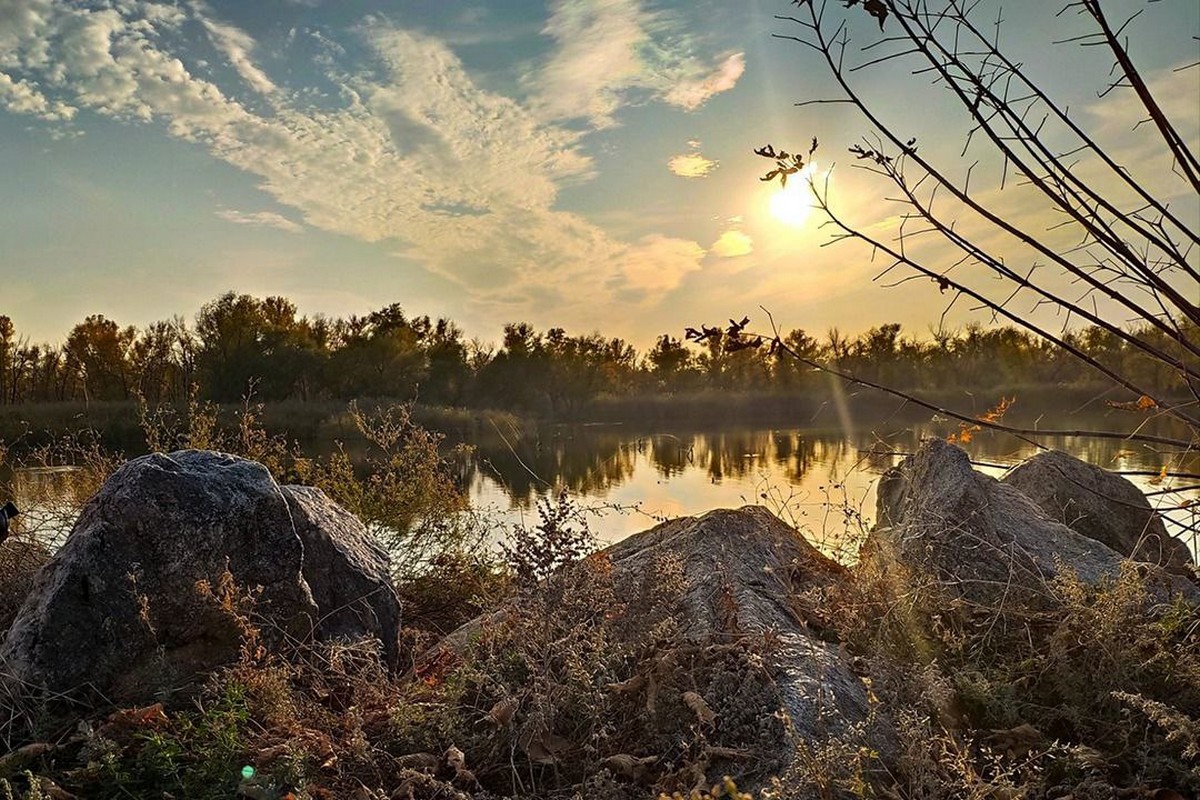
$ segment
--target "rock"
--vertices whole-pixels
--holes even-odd
[[[694,639],[772,632],[779,642],[776,684],[797,740],[820,744],[837,735],[855,739],[854,726],[863,726],[866,746],[888,758],[897,750],[893,731],[884,717],[873,713],[866,688],[825,630],[823,610],[803,600],[807,590],[828,590],[850,579],[847,569],[824,556],[798,532],[762,507],[748,506],[735,510],[715,510],[698,517],[678,518],[631,536],[604,551],[610,559],[619,593],[629,597],[637,584],[654,575],[657,559],[668,554],[682,559],[685,584],[680,611],[675,614],[684,635]],[[781,741],[780,759],[785,765],[795,752],[795,746]]]
[[[123,465],[87,503],[64,545],[37,577],[0,650],[7,673],[23,682],[64,693],[88,684],[116,701],[144,697],[163,686],[176,686],[238,657],[246,626],[220,600],[222,574],[227,570],[239,590],[257,593],[252,606],[245,607],[268,646],[285,638],[375,633],[399,618],[370,605],[374,620],[348,595],[329,588],[325,578],[345,578],[362,565],[373,571],[355,585],[376,587],[379,553],[368,554],[347,514],[319,494],[293,488],[284,494],[263,465],[229,455],[204,451],[183,451],[137,458]],[[323,561],[305,566],[305,548],[298,527]],[[315,598],[305,577],[310,572],[317,581],[325,607]],[[384,647],[394,652],[395,634],[390,634]],[[201,581],[213,588],[206,597]]]
[[[752,689],[743,696],[761,698],[762,706],[728,708],[734,694],[748,687],[730,686],[704,697],[696,691],[684,691],[678,700],[694,724],[711,724],[711,713],[724,720],[731,711],[758,724],[767,724],[777,712],[784,711],[790,720],[771,743],[772,752],[756,752],[749,763],[722,762],[720,769],[734,774],[745,789],[739,769],[752,768],[759,777],[768,763],[783,775],[798,752],[797,741],[820,747],[838,735],[890,760],[898,748],[894,729],[879,708],[873,708],[866,687],[835,640],[817,596],[850,580],[848,570],[817,551],[801,534],[761,507],[748,506],[737,510],[715,510],[698,517],[677,518],[636,534],[596,554],[623,605],[618,630],[632,639],[643,637],[655,619],[646,613],[663,583],[669,583],[671,633],[657,646],[658,662],[670,675],[678,654],[720,651],[741,641],[772,642],[769,670],[762,671],[762,692]],[[510,618],[502,609],[469,622],[419,658],[415,674],[433,674],[456,661],[490,628],[501,629]],[[607,686],[610,693],[641,702],[644,725],[653,726],[654,678],[640,672],[628,680]],[[687,689],[703,687],[710,677],[691,672]],[[673,728],[655,732],[669,740],[689,735]],[[665,578],[663,564],[674,564]],[[636,753],[641,758],[657,753]]]
[[[1103,543],[1114,550],[1135,560],[1164,565],[1176,571],[1186,571],[1193,562],[1191,553],[1184,543],[1169,535],[1160,516],[1153,510],[1143,493],[1128,479],[1089,464],[1061,451],[1047,451],[1039,453],[1017,466],[1002,478],[1002,482],[1019,490],[1040,507],[1050,519],[1063,523],[1079,534]]]
[[[1054,607],[1058,605],[1050,581],[1066,568],[1091,585],[1118,575],[1123,554],[1046,516],[1042,509],[1014,486],[974,471],[965,452],[941,440],[930,440],[881,479],[877,497],[877,526],[864,547],[863,559],[886,565],[894,562],[908,569],[917,580],[930,575],[948,592],[969,603],[989,609],[1034,610]],[[1155,569],[1148,577],[1157,589],[1172,594],[1181,592],[1196,600],[1200,595],[1193,585]]]
[[[382,642],[385,663],[394,668],[400,659],[398,638],[401,622],[401,605],[391,580],[389,556],[358,518],[328,498],[322,490],[312,487],[285,485],[281,489],[290,509],[294,528],[304,546],[303,576],[320,613],[315,632],[319,639],[355,639],[370,633]]]
[[[745,631],[782,630],[795,629],[800,625],[789,592],[805,588],[826,589],[847,579],[848,570],[817,551],[802,535],[762,507],[748,506],[736,510],[718,509],[697,517],[680,517],[631,536],[602,551],[611,562],[619,591],[628,597],[633,584],[653,574],[658,560],[668,554],[682,559],[686,587],[682,596],[683,612],[678,615],[682,633],[693,638],[724,633],[733,625]],[[730,588],[730,594],[723,598],[714,589],[722,584]],[[730,608],[736,609],[737,620],[729,620]]]

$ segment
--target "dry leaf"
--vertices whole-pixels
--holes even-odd
[[[108,734],[116,730],[143,727],[153,727],[168,721],[164,712],[162,703],[156,703],[145,707],[119,710],[109,715],[100,729],[100,734]]]
[[[54,782],[48,778],[42,777],[38,781],[42,797],[48,798],[48,800],[75,800],[76,796],[63,789]]]
[[[512,721],[515,714],[519,707],[519,700],[515,697],[510,697],[499,701],[492,707],[486,716],[487,720],[492,724],[498,727],[507,727]]]
[[[1031,725],[1026,723],[1009,729],[992,730],[987,738],[988,743],[996,750],[1015,756],[1024,755],[1042,743],[1044,738],[1041,732]]]
[[[528,758],[534,763],[547,765],[557,763],[561,754],[567,751],[572,747],[571,742],[560,736],[547,732],[536,738],[530,737],[522,746]]]
[[[254,757],[254,763],[258,766],[264,766],[269,764],[288,753],[289,749],[286,744],[280,744],[258,750]]]
[[[456,771],[466,768],[465,755],[457,746],[451,745],[444,754],[445,761],[448,766]]]
[[[639,691],[646,685],[647,681],[646,677],[641,674],[637,674],[625,681],[617,683],[612,683],[605,686],[608,690],[618,694],[624,694],[633,693]]]
[[[702,696],[695,692],[690,691],[684,693],[682,697],[685,703],[696,715],[701,724],[711,727],[715,727],[716,720],[716,716]]]
[[[428,774],[433,774],[437,772],[441,763],[440,759],[435,755],[423,752],[404,755],[396,759],[396,763],[398,767]]]
[[[480,787],[479,782],[471,770],[464,768],[456,770],[455,776],[452,780],[452,784],[459,787],[474,789]]]
[[[627,754],[619,754],[608,757],[601,762],[601,766],[608,769],[618,775],[627,779],[640,782],[646,780],[650,768],[659,761],[657,756],[651,756],[640,758]]]
[[[0,757],[0,772],[9,773],[14,772],[27,762],[40,757],[55,750],[56,745],[41,742],[28,744]]]

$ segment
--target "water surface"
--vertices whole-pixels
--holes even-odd
[[[557,427],[532,438],[511,436],[479,446],[465,474],[472,500],[512,524],[536,523],[535,500],[564,488],[593,512],[588,515],[590,529],[604,542],[615,542],[662,519],[749,504],[763,505],[805,530],[813,540],[832,554],[859,537],[875,517],[875,488],[880,476],[930,436],[944,437],[957,428],[943,424],[907,426],[886,436],[794,428],[774,428],[641,432],[624,425]],[[1147,493],[1197,483],[1180,479],[1154,484],[1167,457],[1151,449],[1120,441],[1066,437],[1044,442],[1108,469],[1138,473],[1127,476]],[[1011,436],[976,432],[964,446],[980,471],[998,477],[1015,464],[1037,452],[1036,446]],[[1197,510],[1177,508],[1184,499],[1197,497],[1195,491],[1150,496],[1169,522],[1172,533],[1185,538],[1196,552]],[[1200,458],[1170,459],[1172,469],[1200,473]]]

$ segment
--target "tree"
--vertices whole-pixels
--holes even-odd
[[[263,300],[229,292],[202,307],[197,316],[195,331],[198,343],[196,363],[205,392],[213,399],[224,402],[236,401],[252,393],[265,400],[284,399],[295,394],[305,378],[319,369],[321,357],[311,326],[306,318],[297,318],[295,304],[283,297],[269,297]]]
[[[81,396],[86,400],[126,400],[130,398],[133,386],[130,350],[137,333],[133,327],[122,328],[102,315],[93,315],[76,325],[69,334],[63,349],[65,365],[64,380],[70,382],[69,396]]]
[[[650,373],[655,379],[659,388],[670,391],[677,391],[692,380],[695,373],[693,355],[683,342],[667,334],[662,334],[646,357]]]
[[[0,314],[0,405],[7,403],[14,402],[13,396],[15,391],[14,378],[14,357],[17,344],[15,327],[10,317]]]
[[[463,332],[456,324],[445,318],[439,318],[433,323],[427,315],[413,321],[420,344],[425,352],[428,365],[427,375],[421,394],[426,402],[449,405],[459,405],[463,403],[471,376],[471,371],[468,361],[468,347],[463,338]]]
[[[339,345],[332,355],[329,369],[337,396],[349,399],[366,396],[413,399],[429,371],[428,358],[421,348],[420,335],[399,304],[392,304],[362,317],[352,317],[340,325]]]
[[[1143,146],[1152,138],[1159,157],[1124,165],[1096,118],[1071,113],[1068,102],[1048,89],[1052,82],[1002,45],[1000,20],[984,23],[982,3],[873,0],[842,14],[826,3],[794,0],[796,15],[779,17],[795,30],[780,36],[803,45],[823,67],[837,95],[799,104],[838,103],[856,111],[870,131],[849,149],[859,170],[882,184],[877,193],[901,205],[893,226],[858,224],[845,216],[825,183],[806,171],[819,142],[796,154],[767,145],[755,151],[773,164],[763,180],[806,179],[837,240],[858,242],[886,261],[877,280],[897,282],[923,278],[952,305],[969,301],[992,321],[1013,324],[1129,392],[1138,407],[1182,424],[1183,435],[1162,436],[1141,430],[1141,419],[1118,431],[1092,431],[1096,435],[1188,449],[1200,441],[1200,273],[1197,269],[1196,199],[1200,194],[1200,164],[1195,147],[1170,118],[1131,55],[1124,32],[1138,13],[1115,25],[1097,0],[1080,0],[1067,4],[1087,30],[1063,34],[1066,42],[1105,50],[1113,71],[1098,88],[1100,98],[1122,98],[1106,107],[1111,115],[1125,114],[1127,131],[1137,128]],[[918,141],[919,119],[888,116],[897,105],[870,99],[870,81],[890,78],[904,67],[934,83],[959,123],[955,148]],[[834,365],[795,352],[775,332],[765,341],[810,365],[877,388],[891,388]],[[1017,429],[992,421],[983,426],[1007,430],[1035,441],[1060,432]],[[732,325],[725,338],[740,347],[749,338],[744,326]],[[906,399],[966,421],[968,416],[906,394]],[[1104,333],[1104,347],[1097,347],[1099,332],[1083,342],[1075,329],[1082,324]],[[850,46],[860,29],[871,31],[869,44],[857,51]]]
[[[141,399],[156,405],[165,402],[181,402],[186,399],[191,388],[191,337],[182,318],[178,317],[153,323],[138,334],[130,352],[131,367],[136,378],[137,391]]]

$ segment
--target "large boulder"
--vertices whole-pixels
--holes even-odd
[[[682,559],[684,582],[680,611],[675,614],[683,634],[696,640],[768,632],[778,640],[775,681],[795,739],[820,744],[832,737],[865,738],[862,744],[885,756],[895,752],[894,731],[872,709],[864,682],[853,670],[831,635],[825,609],[811,601],[851,579],[847,570],[818,551],[804,536],[762,507],[748,506],[735,510],[713,510],[699,517],[676,518],[623,540],[604,551],[612,565],[616,584],[625,597],[655,572],[655,564],[666,555]],[[781,741],[780,760],[786,763],[796,748]]]
[[[304,546],[303,574],[319,612],[315,632],[319,639],[354,639],[370,633],[381,641],[385,662],[394,668],[399,660],[400,603],[391,580],[390,559],[386,551],[358,518],[331,500],[319,488],[285,485],[281,489],[290,509],[294,528]]]
[[[1090,585],[1116,577],[1126,556],[1048,516],[1041,507],[1014,486],[973,470],[966,452],[942,440],[929,440],[881,479],[877,495],[877,526],[864,547],[863,558],[882,564],[896,563],[908,570],[914,580],[931,579],[950,596],[987,609],[1034,610],[1052,608],[1058,605],[1052,581],[1066,569]],[[1158,569],[1148,567],[1148,579],[1159,591],[1197,596],[1195,587]]]
[[[242,619],[247,614],[266,642],[307,638],[322,631],[335,635],[378,634],[393,653],[399,609],[394,594],[378,591],[375,571],[356,585],[371,587],[371,607],[384,606],[356,627],[350,622],[358,600],[329,589],[323,580],[351,575],[359,566],[347,554],[366,554],[346,513],[316,493],[291,488],[285,495],[262,464],[215,452],[185,451],[136,458],[119,469],[86,505],[63,547],[40,573],[0,648],[0,662],[10,677],[60,693],[88,685],[115,699],[132,699],[164,686],[177,685],[237,657],[246,629]],[[306,565],[305,542],[321,555],[322,563]],[[306,575],[317,578],[320,599],[315,599]],[[370,569],[378,571],[381,554],[370,553]],[[255,597],[250,604],[237,599],[248,593]],[[228,573],[237,589],[221,579]]]
[[[804,536],[761,507],[747,506],[674,519],[629,537],[599,552],[593,562],[604,564],[603,574],[613,582],[618,635],[647,641],[638,631],[657,630],[656,615],[665,610],[652,599],[664,591],[669,595],[669,634],[651,634],[658,664],[664,669],[662,680],[671,680],[678,660],[692,665],[684,680],[721,719],[751,720],[766,731],[781,720],[779,730],[763,736],[752,758],[739,764],[721,763],[721,770],[734,773],[743,788],[753,788],[766,768],[781,775],[796,767],[796,757],[806,746],[818,751],[834,740],[852,744],[856,752],[877,754],[887,763],[898,751],[895,729],[871,698],[866,685],[838,643],[822,599],[844,587],[851,577],[847,569],[819,553]],[[488,632],[510,624],[511,609],[485,615],[460,628],[418,659],[417,674],[436,672],[466,655],[473,643],[489,641]],[[751,648],[770,642],[768,661],[742,684],[727,683],[724,675],[714,679],[694,656],[677,659],[679,652],[717,653],[745,642]],[[677,744],[691,738],[687,728],[653,727],[679,723],[654,702],[656,678],[639,674],[625,683],[640,687],[636,698],[643,723],[657,736]]]
[[[1002,478],[1002,482],[1019,490],[1040,507],[1050,519],[1063,523],[1078,533],[1095,540],[1134,560],[1164,565],[1177,571],[1185,570],[1193,564],[1191,552],[1183,542],[1169,535],[1162,519],[1150,505],[1145,496],[1132,482],[1122,476],[1089,464],[1061,451],[1043,451],[1014,468]]]

